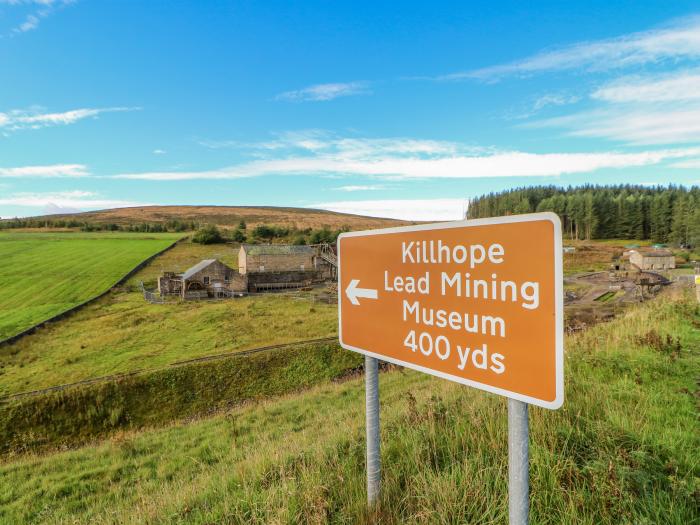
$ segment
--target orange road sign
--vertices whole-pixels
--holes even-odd
[[[393,363],[549,409],[559,408],[563,401],[563,285],[561,223],[554,213],[533,214],[346,233],[338,238],[339,337],[342,347]]]

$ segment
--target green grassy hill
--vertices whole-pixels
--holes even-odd
[[[117,434],[101,443],[46,455],[5,458],[0,465],[0,523],[260,523],[421,523],[461,523],[502,524],[507,522],[507,447],[505,399],[410,371],[394,371],[381,375],[383,492],[378,514],[371,516],[366,512],[364,485],[364,395],[362,378],[319,386],[305,392],[242,406],[207,419],[179,423],[166,428]],[[566,402],[558,412],[531,408],[531,500],[533,524],[698,524],[698,478],[697,373],[700,368],[700,309],[693,298],[671,297],[634,307],[618,319],[566,339]]]
[[[167,247],[179,238],[180,234],[88,233],[34,233],[0,232],[0,341],[20,332],[35,324],[71,308],[103,292],[144,260]]]

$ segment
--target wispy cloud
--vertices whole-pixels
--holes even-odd
[[[142,204],[130,201],[105,198],[94,192],[79,190],[74,190],[70,191],[37,193],[33,192],[27,192],[17,193],[7,196],[0,197],[0,205],[39,208],[52,207],[78,209],[82,210],[91,209],[124,207],[137,206]]]
[[[569,136],[602,138],[639,145],[690,143],[700,143],[700,70],[683,70],[679,72],[640,76],[624,76],[602,86],[591,93],[591,98],[599,104],[594,109],[528,123],[527,127],[545,127],[566,129]]]
[[[16,35],[37,29],[42,19],[46,18],[57,10],[73,4],[78,0],[0,0],[0,5],[5,5],[17,7],[23,6],[30,11],[24,14],[23,21],[10,30],[10,35]]]
[[[143,180],[233,179],[269,175],[355,175],[387,180],[425,179],[438,178],[464,179],[482,177],[556,176],[573,173],[588,173],[605,168],[620,168],[653,165],[698,154],[700,148],[654,150],[628,153],[612,151],[581,153],[532,153],[517,151],[488,150],[450,142],[395,138],[385,139],[322,137],[315,135],[311,143],[297,137],[281,149],[272,149],[267,157],[218,169],[198,171],[166,171],[117,174],[116,178]]]
[[[590,71],[602,71],[644,64],[700,58],[700,16],[691,16],[667,26],[648,31],[634,33],[604,40],[577,43],[566,47],[541,52],[522,60],[475,70],[459,72],[441,76],[439,80],[456,80],[469,78],[494,81],[509,76],[527,76],[540,73],[569,70]]]
[[[327,101],[342,97],[367,94],[372,93],[369,89],[369,83],[362,81],[356,81],[345,83],[329,83],[313,85],[302,89],[289,91],[278,94],[275,98],[276,100],[296,102],[305,102],[310,101],[314,102],[323,101]]]
[[[469,201],[462,199],[423,199],[421,200],[380,200],[346,201],[320,203],[309,206],[309,208],[322,209],[336,212],[413,221],[447,221],[464,219]]]
[[[689,159],[678,162],[671,164],[671,167],[675,168],[690,169],[700,169],[700,158],[692,158],[694,159]]]
[[[79,164],[56,164],[52,165],[45,165],[14,167],[0,167],[0,178],[69,178],[86,177],[90,175],[85,165]]]
[[[669,102],[700,101],[700,70],[695,69],[650,76],[625,76],[603,86],[594,91],[590,96],[594,99],[614,103],[644,103]]]
[[[81,120],[88,118],[95,118],[104,113],[132,111],[138,110],[141,108],[130,107],[88,108],[83,108],[60,112],[48,112],[43,108],[37,106],[26,109],[16,109],[5,112],[0,112],[0,130],[13,131],[27,129],[37,129],[52,126],[73,124]]]
[[[386,187],[382,185],[347,185],[338,187],[332,189],[336,191],[349,192],[372,191],[377,191],[385,189]]]
[[[629,110],[618,108],[610,108],[578,113],[573,115],[548,119],[530,124],[534,127],[547,127],[568,129],[568,136],[602,138],[638,145],[689,143],[698,143],[700,135],[700,106],[676,109],[664,108],[653,109],[649,108],[636,108]]]

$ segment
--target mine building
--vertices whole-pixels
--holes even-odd
[[[179,295],[184,299],[200,299],[230,297],[247,291],[247,280],[235,270],[216,259],[208,259],[200,262],[192,267],[182,274],[175,274],[171,272],[167,272],[158,279],[158,290],[161,296],[170,295]]]
[[[624,253],[629,256],[629,261],[631,265],[643,271],[650,270],[666,270],[675,268],[675,257],[672,252],[663,249],[645,250],[638,250],[634,249]]]
[[[243,244],[239,251],[238,262],[240,275],[247,277],[249,292],[255,292],[306,287],[316,283],[336,278],[337,258],[333,249],[330,245],[251,245]]]
[[[310,271],[314,269],[314,259],[316,251],[312,246],[302,245],[251,245],[243,244],[240,248],[238,258],[239,274],[270,272],[295,271]]]
[[[337,258],[334,245],[327,244],[307,245],[249,245],[245,244],[240,247],[238,258],[239,274],[255,273],[310,271],[318,272],[320,280],[332,280],[336,278]]]

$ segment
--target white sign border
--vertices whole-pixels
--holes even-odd
[[[388,362],[499,395],[514,399],[540,407],[554,410],[560,408],[564,401],[564,374],[563,323],[564,319],[563,304],[563,257],[561,221],[554,212],[537,213],[429,224],[342,233],[337,239],[338,271],[338,326],[339,342],[342,348],[350,350]],[[554,228],[555,327],[555,398],[552,402],[543,400],[428,368],[378,354],[348,344],[343,341],[342,326],[342,300],[343,290],[341,284],[341,240],[347,237],[356,237],[372,235],[381,235],[417,231],[459,228],[478,226],[527,222],[538,222],[543,220],[551,222]]]

